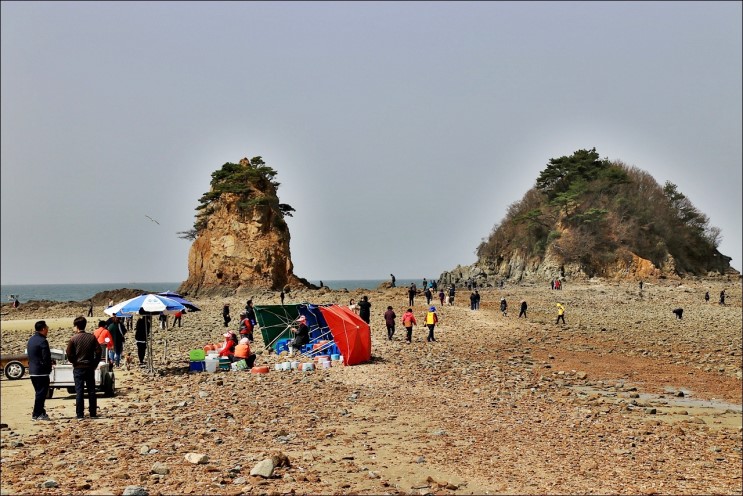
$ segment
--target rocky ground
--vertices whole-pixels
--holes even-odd
[[[187,374],[187,350],[222,338],[221,305],[230,303],[235,318],[246,297],[195,300],[204,311],[185,315],[182,329],[155,332],[155,355],[160,373],[154,377],[137,370],[117,369],[117,396],[98,399],[103,418],[74,422],[74,398],[59,391],[46,405],[53,422],[30,422],[33,389],[28,379],[2,382],[2,494],[281,494],[290,492],[321,494],[740,494],[743,487],[741,460],[741,334],[743,325],[740,281],[647,282],[641,295],[635,283],[586,282],[580,285],[567,283],[561,292],[529,285],[484,290],[481,311],[470,311],[467,291],[460,290],[454,306],[439,307],[438,343],[426,343],[423,327],[416,328],[412,345],[403,342],[403,328],[388,342],[381,314],[391,304],[400,318],[408,303],[405,288],[351,292],[320,290],[292,294],[286,302],[342,303],[367,293],[372,303],[373,360],[367,364],[307,372],[276,372],[272,365],[286,358],[263,352],[256,362],[272,366],[267,375],[245,373]],[[33,321],[43,318],[51,322],[51,347],[64,348],[75,316],[83,312],[84,304],[26,305],[15,311],[3,305],[1,353],[23,352]],[[566,304],[566,325],[554,325],[556,301]],[[278,303],[277,294],[255,293],[256,305]],[[529,302],[528,319],[517,319],[519,300]],[[425,309],[425,301],[419,297],[414,310],[420,321]],[[510,303],[507,317],[497,309],[501,296]],[[727,289],[727,306],[716,304],[721,288]],[[670,310],[683,306],[684,318],[678,321]],[[709,289],[712,300],[705,305],[703,294]],[[137,354],[130,338],[127,350]]]

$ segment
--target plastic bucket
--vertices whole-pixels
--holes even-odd
[[[281,363],[277,363],[274,365],[274,369],[277,371],[281,371],[282,369],[282,365]]]
[[[334,361],[338,361],[340,359],[340,355],[338,354],[332,354],[331,356],[331,360]]]
[[[299,368],[300,362],[296,361],[292,361],[291,364],[291,368],[292,370],[296,370]]]
[[[207,373],[215,373],[217,369],[220,360],[208,357],[207,357],[204,363],[205,363],[205,368]]]
[[[302,371],[306,371],[307,372],[312,371],[316,368],[315,367],[313,363],[304,363],[302,367]]]
[[[281,363],[282,369],[283,371],[287,371],[291,370],[291,362],[286,361],[288,362],[283,362]]]
[[[331,367],[331,362],[329,361],[321,361],[318,363],[318,367],[320,367],[324,369],[327,369]]]
[[[315,357],[314,356],[314,361],[317,362],[330,360],[330,357],[327,355],[320,355]]]

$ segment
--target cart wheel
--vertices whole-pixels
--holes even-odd
[[[50,387],[49,386],[46,396],[47,399],[51,399],[52,398],[54,394],[54,389],[56,388]]]
[[[5,366],[4,371],[5,376],[10,380],[17,380],[22,378],[25,372],[25,367],[20,362],[16,361],[11,361]]]
[[[76,394],[76,391],[74,387],[67,387],[66,389],[68,394]]]
[[[106,382],[104,388],[104,397],[113,397],[115,394],[115,377],[112,371],[106,374]]]

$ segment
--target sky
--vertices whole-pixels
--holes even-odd
[[[11,2],[2,2],[0,16],[0,189],[0,279],[5,284],[185,281],[190,244],[175,233],[192,228],[198,199],[209,189],[211,174],[225,163],[260,155],[277,173],[279,199],[297,210],[288,220],[295,274],[312,280],[438,277],[444,271],[476,262],[475,248],[503,218],[509,205],[520,200],[552,158],[595,147],[600,156],[644,169],[661,184],[670,179],[722,232],[720,251],[742,269],[742,2]]]

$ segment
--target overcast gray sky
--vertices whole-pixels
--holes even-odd
[[[474,263],[476,246],[503,217],[508,205],[522,198],[550,159],[595,146],[600,155],[645,169],[661,184],[670,179],[722,232],[721,252],[733,257],[733,266],[741,270],[742,72],[741,2],[711,2],[378,2],[136,2],[1,2],[1,90],[1,277],[4,284],[175,281],[186,279],[189,244],[175,234],[191,227],[199,197],[209,189],[210,174],[225,163],[259,155],[278,172],[280,199],[297,210],[289,222],[295,274],[314,280],[434,277],[458,264]]]

